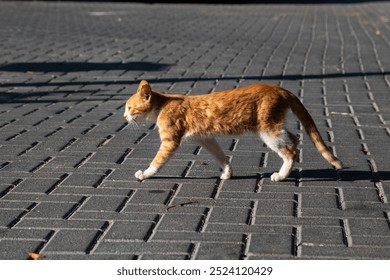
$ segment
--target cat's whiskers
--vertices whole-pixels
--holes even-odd
[[[136,121],[135,119],[131,119],[133,120],[129,121],[130,126],[131,124],[132,129],[140,130],[138,129],[140,129],[139,125]]]
[[[132,120],[134,121],[131,123],[133,123],[133,127],[138,128],[136,129],[140,129],[139,125],[136,120]]]

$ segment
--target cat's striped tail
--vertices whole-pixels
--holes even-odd
[[[309,136],[320,154],[332,165],[337,169],[342,169],[343,165],[341,161],[333,155],[333,154],[326,145],[317,128],[311,116],[307,110],[301,102],[295,95],[288,91],[288,98],[291,110],[297,117],[304,127],[305,131]]]

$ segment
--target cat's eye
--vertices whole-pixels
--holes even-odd
[[[139,110],[132,108],[130,113],[133,115],[141,113],[139,111]],[[129,110],[130,112],[130,109]]]

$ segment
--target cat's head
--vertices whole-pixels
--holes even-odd
[[[128,122],[134,122],[139,119],[144,120],[150,120],[155,117],[155,112],[153,104],[153,92],[148,82],[144,80],[142,80],[139,85],[136,93],[131,96],[127,101],[125,106],[125,110],[124,117]]]

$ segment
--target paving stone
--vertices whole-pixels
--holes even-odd
[[[104,237],[104,239],[109,241],[116,240],[120,241],[121,240],[146,241],[151,233],[156,223],[146,222],[115,222],[110,228],[107,233]]]
[[[39,248],[42,242],[41,241],[27,240],[1,240],[0,245],[2,249],[0,257],[3,260],[25,260],[29,258],[28,253],[33,252],[38,248]]]
[[[97,248],[94,252],[97,253],[104,253],[127,254],[132,254],[136,255],[147,254],[164,254],[167,252],[179,254],[186,254],[190,252],[192,245],[191,243],[183,242],[147,242],[149,243],[141,242],[102,242]]]
[[[23,210],[6,210],[2,209],[0,216],[0,222],[2,227],[9,227],[15,222],[13,221],[19,220],[17,219],[25,213],[25,211]]]
[[[51,236],[53,231],[49,230],[41,229],[21,229],[14,228],[10,229],[0,230],[0,235],[3,241],[4,240],[32,240],[45,242],[49,236]]]
[[[156,190],[137,190],[131,198],[131,203],[136,204],[161,204],[166,205],[169,201],[173,192],[172,190],[162,190],[158,189]]]
[[[258,202],[256,213],[257,216],[284,216],[291,217],[295,216],[296,211],[296,207],[295,206],[296,202],[292,200],[262,200]]]
[[[366,236],[354,235],[352,241],[353,239],[353,241],[354,246],[358,246],[377,247],[390,247],[390,237],[388,236]]]
[[[332,194],[321,194],[315,193],[317,194],[302,194],[302,208],[336,208],[338,207],[336,193]]]
[[[62,185],[67,186],[80,186],[97,187],[97,186],[102,178],[103,174],[95,174],[91,173],[89,174],[85,173],[82,173],[78,174],[71,174],[62,184]]]
[[[31,178],[24,180],[19,184],[17,186],[14,190],[14,192],[33,193],[46,193],[52,189],[52,187],[60,180],[52,179],[46,179],[44,178],[40,179]]]
[[[169,215],[165,215],[162,220],[161,223],[158,228],[159,230],[180,231],[198,231],[202,226],[202,222],[205,216],[201,215],[191,215],[175,214],[171,214]]]
[[[221,242],[215,243],[207,243],[205,242],[200,244],[196,259],[203,260],[236,260],[242,258],[243,252],[243,243],[232,244],[220,243]]]
[[[227,243],[229,242],[234,243],[241,242],[243,238],[242,234],[236,233],[224,233],[226,234],[220,233],[196,233],[180,232],[162,231],[158,230],[152,239],[155,241],[171,240],[174,236],[174,240],[183,241],[189,240],[193,242],[223,242]]]
[[[95,230],[67,230],[63,229],[65,230],[61,230],[55,234],[50,242],[44,249],[43,254],[46,252],[78,252],[80,253],[88,251],[91,245],[91,243],[95,238],[98,232]]]
[[[302,226],[302,245],[318,245],[322,244],[324,246],[333,244],[340,245],[345,244],[343,231],[341,227],[335,227],[315,226]]]
[[[253,234],[251,237],[250,247],[249,248],[249,252],[255,254],[268,254],[275,255],[273,254],[287,255],[291,255],[293,251],[293,236],[290,234]]]
[[[18,228],[24,228],[47,229],[67,229],[72,230],[77,229],[81,230],[86,229],[100,230],[105,223],[105,221],[89,220],[74,220],[52,219],[40,219],[36,218],[32,219],[25,218],[18,222],[16,226]]]
[[[207,197],[205,198],[212,197],[212,196],[215,190],[216,189],[208,184],[198,184],[195,188],[192,184],[184,183],[184,184],[180,186],[179,193],[178,191],[177,197],[188,197],[193,198],[202,197]]]
[[[74,203],[60,202],[62,203],[54,202],[43,202],[38,205],[28,214],[28,218],[38,218],[57,219],[66,218],[73,210],[78,205]]]
[[[355,247],[347,248],[343,246],[304,246],[302,249],[302,256],[307,257],[323,258],[344,259],[351,259],[355,260],[362,259],[388,259],[390,256],[388,252],[388,248],[384,247],[380,248],[376,247]]]
[[[189,259],[189,254],[144,254],[138,259],[145,260],[185,260]]]
[[[88,198],[79,209],[81,211],[118,211],[122,208],[127,199],[127,197],[107,196],[93,196],[89,198]]]
[[[269,234],[280,233],[282,234],[287,233],[291,233],[291,226],[286,224],[280,225],[265,225],[261,224],[255,225],[250,225],[230,224],[215,224],[209,223],[204,231],[209,232],[214,232],[237,233],[241,233],[239,232],[248,233],[264,233]]]
[[[224,207],[214,207],[211,213],[210,217],[208,221],[210,223],[223,223],[232,224],[230,223],[237,224],[245,224],[249,223],[250,219],[250,209],[240,208],[236,208],[230,207],[232,208]]]
[[[382,236],[388,236],[390,231],[390,229],[388,223],[389,222],[384,219],[349,219],[349,223],[351,230],[351,234],[361,235]]]
[[[380,200],[379,198],[377,189],[372,188],[370,189],[366,188],[368,189],[344,189],[343,191],[344,193],[344,197],[345,201],[350,201],[369,202],[379,202]]]

